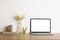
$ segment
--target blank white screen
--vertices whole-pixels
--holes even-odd
[[[50,32],[50,20],[31,20],[31,31],[34,32]]]

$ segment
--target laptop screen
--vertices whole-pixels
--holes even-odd
[[[51,31],[51,19],[47,18],[31,18],[30,23],[30,32],[35,33],[50,33]]]

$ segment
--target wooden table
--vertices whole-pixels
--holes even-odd
[[[60,33],[56,33],[58,34],[48,35],[36,35],[24,34],[12,35],[6,35],[0,34],[0,40],[60,40]]]

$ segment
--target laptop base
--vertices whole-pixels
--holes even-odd
[[[30,33],[30,35],[54,35],[51,33]]]

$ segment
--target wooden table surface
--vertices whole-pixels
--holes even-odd
[[[56,33],[58,34],[48,35],[36,35],[24,34],[12,35],[6,35],[0,34],[0,40],[60,40],[60,33]]]

